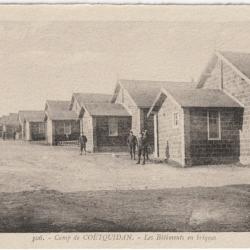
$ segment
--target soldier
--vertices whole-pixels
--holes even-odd
[[[140,164],[141,156],[143,156],[143,160],[142,165],[146,164],[145,163],[145,149],[144,151],[145,145],[143,135],[143,134],[144,133],[140,132],[137,139],[138,156],[138,160],[136,164]]]
[[[13,140],[17,139],[16,138],[16,131],[14,131],[13,134]]]
[[[81,134],[79,138],[80,150],[80,151],[81,156],[84,149],[84,151],[86,156],[86,148],[87,138],[83,133],[82,136]]]
[[[6,133],[5,128],[2,133],[3,140],[7,139],[6,138]]]
[[[136,142],[136,138],[133,134],[133,131],[131,130],[128,137],[127,142],[129,148],[131,159],[134,159],[135,160]]]

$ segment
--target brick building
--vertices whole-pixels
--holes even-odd
[[[0,137],[4,136],[3,135],[3,127],[4,121],[6,116],[4,114],[1,118],[0,116]]]
[[[242,120],[241,128],[239,132],[239,149],[240,161],[244,164],[250,162],[250,66],[250,54],[246,53],[232,52],[216,52],[213,56],[207,65],[199,80],[198,84],[198,88],[207,89],[221,89],[225,93],[229,95],[242,105],[244,111],[240,114],[241,116],[241,122]]]
[[[9,113],[11,114],[2,117],[1,119],[1,123],[2,137],[4,137],[6,139],[13,139],[15,136],[15,140],[18,136],[20,131],[20,128],[18,120],[18,114],[14,113]]]
[[[117,82],[111,102],[116,103],[123,105],[125,109],[129,112],[132,118],[132,129],[135,135],[138,135],[139,132],[147,128],[152,152],[154,149],[154,118],[152,114],[147,116],[148,112],[161,88],[165,86],[184,86],[187,88],[194,88],[194,84],[185,82],[184,83],[178,82],[159,81],[137,80],[122,80],[122,79]]]
[[[98,152],[102,151],[107,152],[118,152],[127,151],[127,144],[128,130],[131,129],[131,116],[122,105],[118,104],[106,103],[88,103],[83,105],[82,109],[79,116],[82,121],[82,133],[86,136],[88,140],[87,145],[87,150],[91,152]]]
[[[46,102],[45,109],[46,133],[46,139],[49,145],[67,144],[72,143],[77,143],[80,135],[80,123],[78,118],[76,112],[69,110],[70,105],[70,101],[61,101],[49,100]]]
[[[45,138],[46,124],[44,120],[45,116],[45,112],[43,111],[29,111],[25,110],[27,111],[19,111],[18,116],[19,121],[21,129],[20,137],[24,140],[31,141],[35,140],[33,141],[45,140]]]
[[[148,115],[154,115],[155,125],[155,156],[172,161],[176,162],[183,166],[187,166],[205,164],[211,164],[230,163],[239,161],[240,151],[240,132],[242,123],[241,120],[242,107],[240,103],[235,100],[220,89],[187,89],[175,87],[171,88],[162,88],[149,111]]]
[[[70,110],[74,111],[76,113],[80,120],[80,130],[81,134],[83,132],[83,128],[84,126],[82,117],[80,117],[80,115],[85,104],[94,103],[110,103],[111,98],[112,96],[107,94],[97,93],[73,93],[70,104],[69,109]]]
[[[131,119],[130,115],[122,105],[116,104],[111,103],[112,96],[107,94],[95,93],[74,93],[71,98],[70,109],[76,113],[80,121],[80,130],[81,134],[85,134],[88,140],[87,146],[87,150],[91,152],[104,151],[127,151],[127,140],[128,132],[131,128]]]

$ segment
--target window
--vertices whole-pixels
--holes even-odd
[[[108,122],[109,136],[118,136],[118,120],[115,118],[110,118],[109,117]]]
[[[220,112],[216,111],[208,111],[207,114],[207,118],[208,136],[208,140],[219,140],[221,139],[221,135],[220,118]]]
[[[38,133],[41,134],[45,133],[45,125],[42,123],[40,123],[38,127]]]
[[[60,122],[57,123],[56,128],[57,134],[63,135],[64,133],[64,123],[60,121]]]
[[[71,123],[69,122],[65,122],[64,125],[64,134],[68,135],[71,134]]]
[[[179,126],[179,114],[177,113],[173,113],[173,127],[175,127],[175,128]]]

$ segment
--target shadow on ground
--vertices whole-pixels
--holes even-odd
[[[200,187],[171,189],[149,190],[113,191],[99,191],[68,193],[63,193],[53,190],[43,190],[12,193],[0,193],[0,232],[111,232],[144,232],[149,231],[153,232],[198,231],[222,232],[231,231],[250,231],[250,185],[232,185],[234,186],[215,187]]]

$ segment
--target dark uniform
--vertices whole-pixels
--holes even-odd
[[[13,140],[17,139],[16,138],[16,131],[14,131],[13,134]]]
[[[86,149],[87,137],[85,135],[81,135],[79,138],[80,150],[81,156],[83,151],[83,149],[86,155]]]
[[[7,139],[6,138],[6,132],[4,130],[2,133],[3,140]]]
[[[145,143],[144,138],[141,133],[139,137],[138,135],[137,141],[138,155],[138,160],[136,164],[140,164],[141,158],[142,155],[143,157],[143,161],[142,163],[144,166],[145,162]]]
[[[137,144],[136,139],[136,137],[134,136],[132,132],[131,131],[128,137],[127,142],[129,148],[131,159],[134,159],[135,160],[136,142]]]

